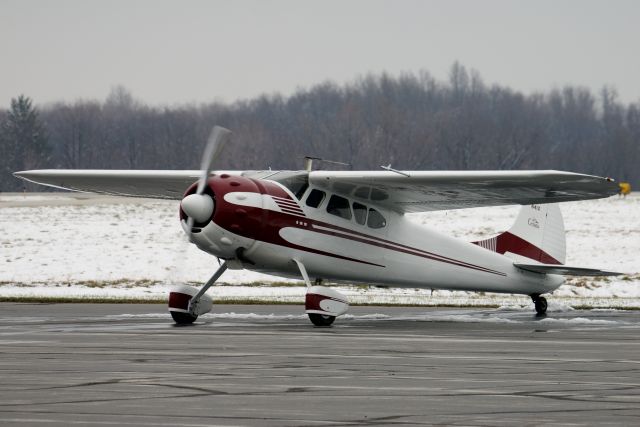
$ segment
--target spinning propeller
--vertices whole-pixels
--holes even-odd
[[[215,202],[211,196],[205,192],[207,186],[207,182],[213,163],[220,153],[232,132],[225,128],[219,126],[215,126],[210,133],[203,155],[200,168],[201,172],[197,187],[196,192],[183,198],[181,205],[182,210],[187,217],[187,221],[182,222],[186,232],[190,237],[193,230],[194,224],[207,223],[213,214],[215,206]]]

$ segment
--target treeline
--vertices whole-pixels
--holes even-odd
[[[124,88],[116,87],[104,101],[85,100],[34,107],[28,97],[16,97],[5,111],[0,109],[0,191],[20,191],[24,184],[10,175],[12,171],[37,168],[181,169],[197,169],[209,131],[214,124],[225,126],[235,133],[216,166],[221,169],[301,169],[305,155],[352,163],[352,169],[375,169],[390,163],[394,168],[407,170],[470,169],[557,169],[603,175],[640,185],[640,103],[624,104],[618,101],[615,90],[605,87],[596,95],[586,88],[570,86],[528,96],[500,85],[486,85],[478,73],[457,63],[452,66],[448,82],[438,81],[426,72],[397,76],[369,75],[342,86],[329,82],[299,90],[291,96],[267,95],[231,104],[217,103],[168,107],[152,107],[139,102]]]

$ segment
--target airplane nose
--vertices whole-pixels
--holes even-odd
[[[183,199],[181,203],[181,207],[185,214],[197,223],[201,223],[208,222],[212,215],[214,210],[214,200],[207,194],[190,194]]]

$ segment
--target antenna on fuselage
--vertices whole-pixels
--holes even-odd
[[[315,160],[320,161],[320,162],[333,164],[352,167],[352,164],[348,163],[330,160],[323,159],[318,157],[306,156],[304,158],[304,170],[308,172],[312,172],[313,162]]]

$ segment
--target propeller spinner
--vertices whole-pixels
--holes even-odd
[[[220,153],[231,134],[230,130],[219,126],[215,126],[210,133],[207,144],[203,153],[201,164],[201,172],[196,191],[194,194],[190,194],[183,198],[181,205],[182,210],[187,217],[185,230],[190,236],[193,231],[193,227],[195,223],[206,223],[212,217],[215,206],[214,200],[210,195],[205,193],[207,182],[213,163]]]
[[[181,203],[181,208],[188,217],[198,223],[203,223],[208,221],[212,216],[214,209],[214,201],[208,194],[190,194],[183,199]]]

